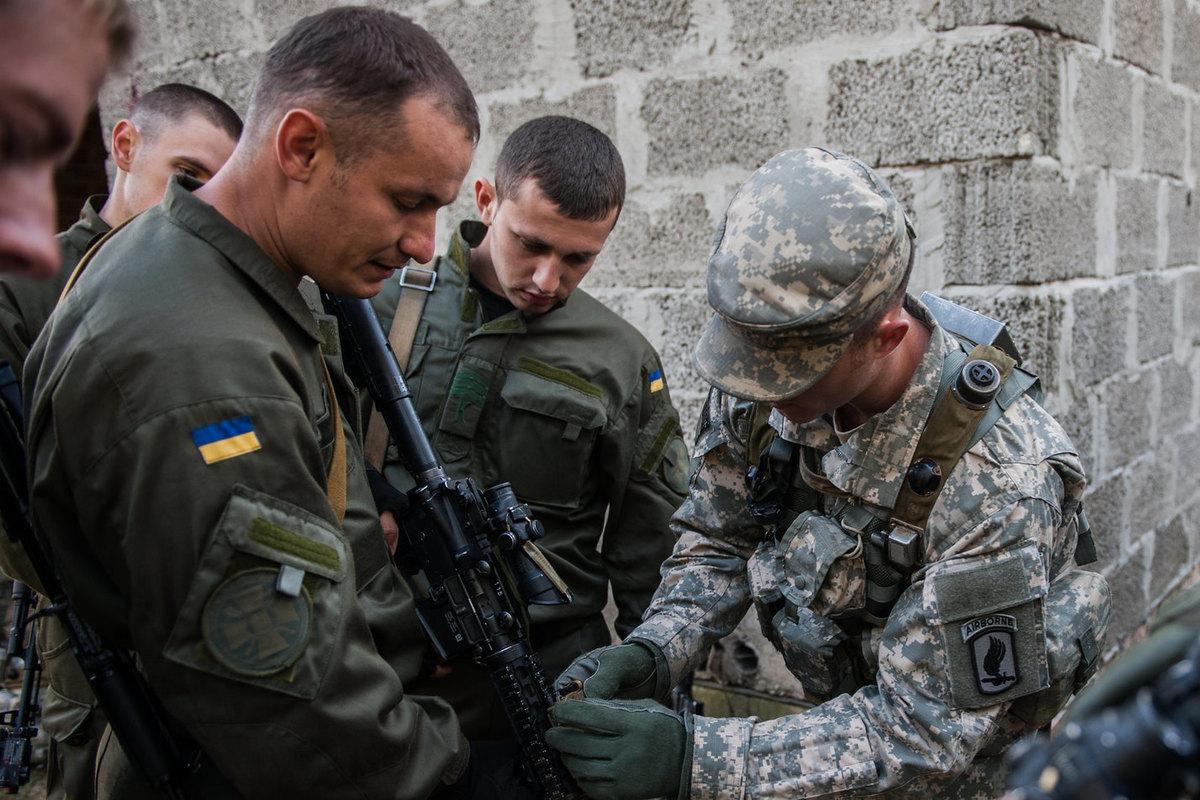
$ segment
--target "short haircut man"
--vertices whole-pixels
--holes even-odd
[[[579,287],[610,236],[624,201],[625,177],[620,155],[609,137],[584,121],[549,115],[522,124],[503,144],[492,183],[481,177],[475,183],[476,208],[482,221],[462,221],[446,251],[431,267],[437,282],[414,315],[402,277],[390,279],[373,303],[382,325],[392,331],[393,350],[403,353],[419,417],[454,477],[471,477],[484,486],[507,480],[547,529],[539,545],[573,592],[574,600],[569,606],[538,607],[530,636],[551,675],[581,654],[612,640],[602,613],[611,590],[617,610],[615,629],[623,637],[637,624],[658,582],[658,567],[672,546],[667,520],[686,493],[688,456],[659,355],[638,331]],[[422,681],[413,690],[450,698],[469,736],[488,739],[512,735],[484,675],[471,664],[455,662],[450,675]],[[383,465],[387,478],[399,487],[409,482],[395,458]],[[403,336],[423,329],[419,342]]]
[[[195,797],[424,797],[466,775],[469,750],[446,704],[405,693],[426,649],[408,592],[389,562],[376,510],[360,464],[354,391],[334,357],[338,343],[320,327],[299,291],[305,277],[338,294],[369,297],[396,266],[432,253],[436,210],[455,199],[474,152],[479,124],[469,90],[448,56],[426,31],[401,16],[379,9],[341,7],[301,20],[268,51],[242,138],[229,162],[204,186],[172,180],[164,199],[106,242],[65,296],[29,355],[31,495],[38,528],[56,553],[73,553],[60,567],[72,598],[97,629],[135,650],[151,688],[174,723],[204,749]],[[99,797],[111,796],[130,772],[119,747],[108,747],[97,764]]]
[[[109,65],[123,61],[134,37],[131,17],[124,0],[0,0],[0,130],[4,131],[0,151],[0,272],[13,272],[48,278],[59,266],[54,239],[55,203],[52,186],[52,172],[73,150]]]

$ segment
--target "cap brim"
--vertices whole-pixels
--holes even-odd
[[[740,335],[718,315],[714,315],[706,326],[694,350],[693,356],[696,367],[708,381],[729,395],[751,401],[772,402],[795,397],[810,388],[826,375],[849,347],[851,336],[823,345],[778,343],[769,346]]]

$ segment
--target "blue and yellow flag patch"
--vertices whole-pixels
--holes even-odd
[[[193,429],[191,436],[206,464],[211,464],[262,449],[250,416],[246,415],[225,420]]]
[[[652,394],[662,390],[665,388],[665,384],[661,370],[657,369],[649,373],[648,377],[649,389]]]

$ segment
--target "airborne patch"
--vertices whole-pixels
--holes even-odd
[[[979,692],[985,695],[992,695],[1002,693],[1019,682],[1020,676],[1016,652],[1016,636],[1017,626],[1015,617],[1004,614],[993,614],[971,620],[961,626],[962,639],[970,651],[976,685]]]

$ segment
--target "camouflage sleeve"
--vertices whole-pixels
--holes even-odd
[[[1056,510],[1041,500],[1022,499],[969,526],[959,539],[965,547],[951,558],[935,563],[901,595],[872,649],[878,663],[875,683],[832,699],[804,713],[759,723],[756,718],[696,718],[691,796],[698,798],[816,797],[836,793],[857,796],[891,791],[924,777],[936,782],[962,773],[1000,729],[1013,701],[1038,693],[1050,684],[1042,604],[1048,589],[1046,561],[1060,520]]]
[[[678,413],[672,403],[658,356],[651,351],[646,356],[640,372],[640,384],[623,410],[619,422],[606,432],[600,446],[601,462],[612,487],[608,523],[600,548],[618,613],[615,626],[619,636],[626,637],[640,621],[659,582],[659,567],[671,551],[675,538],[670,529],[671,516],[687,494],[689,461],[687,448],[681,435]]]
[[[737,433],[737,418],[747,409],[713,389],[706,404],[698,426],[689,491],[686,499],[672,519],[671,526],[678,539],[672,554],[662,565],[662,581],[642,624],[630,635],[656,644],[665,655],[670,666],[672,683],[703,660],[712,644],[732,630],[748,610],[750,598],[746,572],[747,561],[764,532],[748,511],[744,487],[745,447]]]

